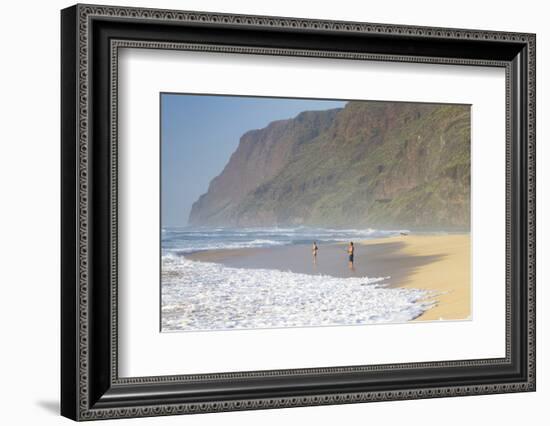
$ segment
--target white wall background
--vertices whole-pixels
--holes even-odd
[[[0,84],[1,119],[0,124],[0,266],[0,384],[1,418],[3,424],[69,424],[69,420],[58,417],[59,391],[59,175],[59,10],[73,3],[66,1],[52,0],[47,2],[32,1],[10,2],[2,6]],[[353,424],[463,425],[484,422],[501,425],[512,425],[527,422],[544,425],[550,393],[549,343],[550,339],[550,292],[546,287],[550,277],[550,231],[548,221],[550,214],[550,168],[544,166],[550,158],[550,149],[547,143],[550,127],[545,119],[550,113],[548,82],[550,74],[550,34],[544,2],[535,0],[513,1],[506,0],[445,2],[422,0],[398,0],[382,2],[291,0],[264,1],[240,0],[208,0],[114,1],[103,0],[104,4],[242,13],[452,27],[537,32],[538,162],[537,244],[538,248],[538,391],[534,393],[290,409],[191,416],[108,421],[101,424],[170,424],[207,425]]]

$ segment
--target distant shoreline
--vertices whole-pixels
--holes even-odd
[[[401,236],[356,241],[354,269],[350,270],[344,243],[319,244],[319,251],[316,264],[314,264],[310,245],[289,245],[272,247],[206,250],[184,255],[189,260],[218,263],[232,267],[255,269],[271,269],[316,275],[328,275],[338,277],[390,277],[388,281],[390,286],[434,290],[440,294],[435,297],[437,304],[415,320],[462,320],[471,318],[470,249],[470,233],[455,233],[451,231],[444,234],[417,233]]]

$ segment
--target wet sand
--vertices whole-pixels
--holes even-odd
[[[301,245],[254,249],[214,250],[194,253],[185,256],[192,260],[220,263],[233,267],[259,269],[272,269],[317,275],[318,274],[340,277],[366,276],[371,277],[390,277],[388,283],[393,286],[434,290],[440,293],[436,297],[437,305],[420,316],[417,320],[454,320],[470,318],[470,234],[453,234],[451,235],[411,235],[363,241],[355,243],[355,261],[352,269],[349,268],[346,244],[319,245],[317,260],[314,264],[310,245]]]

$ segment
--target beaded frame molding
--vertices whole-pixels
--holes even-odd
[[[75,420],[85,420],[242,410],[529,391],[535,391],[535,35],[531,34],[273,17],[86,5],[78,5],[62,10],[62,155],[61,414]],[[328,366],[324,368],[125,378],[118,377],[117,269],[118,195],[117,175],[118,53],[121,48],[179,50],[358,60],[487,66],[505,68],[506,80],[506,343],[505,358],[356,366]]]

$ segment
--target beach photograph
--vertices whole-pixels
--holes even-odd
[[[175,93],[160,93],[161,196],[160,332],[195,332],[297,327],[350,326],[431,321],[463,321],[472,319],[470,208],[470,105],[368,100],[341,100]]]

